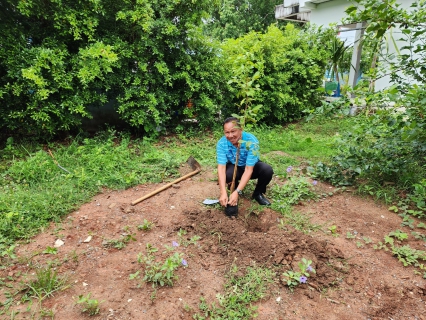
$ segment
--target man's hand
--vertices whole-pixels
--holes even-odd
[[[239,195],[237,191],[235,191],[230,195],[229,199],[228,204],[232,206],[236,206],[238,203],[238,199]]]
[[[223,194],[222,192],[219,199],[220,204],[225,207],[227,206],[228,202],[228,196],[226,190]]]

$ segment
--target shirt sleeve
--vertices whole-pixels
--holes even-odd
[[[217,163],[217,164],[222,165],[226,165],[227,161],[226,153],[227,151],[227,145],[225,141],[223,136],[218,142],[216,147]]]

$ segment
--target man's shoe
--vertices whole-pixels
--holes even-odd
[[[256,200],[260,205],[269,206],[272,204],[260,193],[256,195],[252,195],[254,196],[252,198]]]

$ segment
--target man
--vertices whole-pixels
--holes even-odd
[[[218,172],[218,176],[220,191],[220,196],[219,201],[222,206],[236,206],[238,203],[238,198],[244,188],[250,179],[257,179],[258,181],[252,196],[259,204],[269,206],[271,203],[263,195],[266,191],[266,187],[272,179],[273,174],[273,170],[271,166],[259,160],[259,143],[256,137],[252,134],[242,131],[238,119],[234,117],[229,117],[224,122],[224,136],[218,141],[216,149],[217,153]],[[228,198],[227,189],[232,183],[235,162],[238,145],[240,140],[242,140],[240,148],[240,152],[235,183],[236,189]]]

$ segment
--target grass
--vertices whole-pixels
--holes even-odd
[[[259,129],[254,131],[260,142],[262,154],[267,154],[276,151],[286,152],[288,160],[284,165],[295,165],[299,164],[295,160],[300,158],[315,162],[328,160],[330,156],[334,155],[336,150],[335,143],[335,139],[342,131],[349,130],[354,120],[351,118],[343,118],[337,120],[335,119],[311,121],[312,122],[301,122],[297,124],[291,124],[286,127],[276,127],[272,129]]]
[[[26,294],[27,297],[37,297],[40,301],[46,298],[53,296],[56,291],[62,290],[67,287],[67,278],[57,274],[57,271],[53,270],[51,266],[40,269],[36,271],[36,278],[28,284],[29,291]]]
[[[115,189],[124,189],[141,183],[168,181],[177,177],[180,164],[186,161],[189,155],[194,155],[198,161],[205,164],[206,160],[214,158],[214,149],[199,147],[204,141],[193,141],[186,146],[177,138],[170,139],[170,141],[160,145],[149,144],[144,141],[131,141],[128,137],[119,135],[115,132],[111,132],[106,136],[101,136],[91,139],[77,139],[67,146],[57,145],[51,147],[53,158],[47,151],[39,150],[28,154],[25,158],[18,160],[14,157],[7,161],[8,165],[0,173],[0,252],[6,250],[17,240],[28,238],[32,236],[51,221],[58,221],[65,215],[89,200],[104,188]]]
[[[30,276],[30,279],[25,282],[14,283],[16,280],[11,277],[7,280],[12,283],[1,283],[4,287],[3,293],[6,300],[1,303],[0,315],[9,314],[12,320],[19,312],[14,310],[8,312],[10,307],[16,304],[29,303],[26,312],[31,312],[31,319],[35,319],[37,314],[42,318],[49,317],[54,318],[53,311],[42,307],[42,302],[46,299],[52,297],[57,292],[67,289],[70,285],[67,276],[59,275],[50,263],[48,266],[40,267],[35,270],[35,276]],[[33,304],[36,310],[32,310]],[[15,277],[19,277],[19,275],[15,275]]]
[[[272,270],[266,268],[256,267],[248,267],[245,271],[245,275],[240,277],[236,276],[238,270],[236,266],[232,266],[231,270],[228,275],[228,279],[224,286],[224,294],[217,294],[218,304],[214,303],[208,304],[204,298],[200,298],[201,302],[199,306],[201,313],[194,314],[193,318],[198,320],[211,319],[237,319],[242,320],[247,319],[251,319],[256,316],[256,307],[251,304],[265,297],[266,297],[269,286],[274,280],[275,274]]]
[[[83,313],[87,313],[91,316],[93,316],[99,314],[100,310],[100,303],[102,303],[102,301],[100,302],[96,299],[91,299],[91,293],[89,293],[85,296],[83,295],[79,295],[76,304],[79,304],[81,307],[81,312]]]

